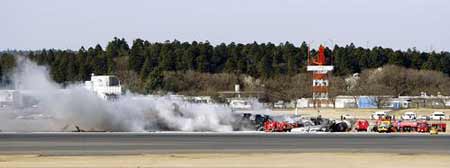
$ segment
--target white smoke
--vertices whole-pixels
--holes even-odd
[[[27,97],[37,100],[35,105],[29,105],[26,107],[2,109],[0,116],[0,130],[7,131],[63,131],[74,130],[76,125],[82,129],[96,131],[153,131],[166,130],[189,131],[232,131],[233,114],[230,109],[226,106],[218,104],[200,104],[190,103],[174,97],[168,96],[151,96],[128,93],[120,97],[114,101],[107,101],[98,97],[96,94],[84,88],[82,84],[73,84],[63,88],[52,80],[46,67],[37,65],[27,59],[18,57],[16,69],[13,75],[13,80],[17,91]],[[17,119],[21,116],[32,116],[33,119]],[[23,104],[30,104],[28,101]]]

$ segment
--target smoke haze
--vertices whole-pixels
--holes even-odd
[[[0,130],[7,131],[68,131],[75,130],[75,126],[90,131],[158,131],[163,130],[186,131],[232,131],[233,115],[230,108],[226,106],[218,104],[197,104],[184,101],[180,98],[172,96],[161,96],[143,95],[127,93],[114,101],[107,101],[99,97],[94,93],[84,88],[82,83],[72,84],[63,88],[55,82],[51,80],[47,68],[43,66],[39,66],[25,58],[18,57],[16,68],[12,75],[14,84],[17,91],[24,97],[23,102],[24,106],[18,107],[2,107],[0,115]]]

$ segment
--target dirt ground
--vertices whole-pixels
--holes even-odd
[[[346,168],[388,168],[392,167],[399,168],[421,168],[425,167],[442,168],[446,168],[450,167],[450,155],[432,155],[394,154],[372,153],[249,153],[232,153],[218,154],[198,153],[196,154],[161,154],[141,155],[119,156],[47,156],[25,155],[6,155],[0,156],[0,167],[8,167],[26,168],[30,167],[49,168],[81,167],[92,168],[106,167],[110,168],[119,167],[184,167],[206,167],[208,168],[221,167],[297,167],[301,168],[306,167],[316,168],[321,167]]]
[[[450,109],[441,109],[419,108],[414,108],[397,110],[385,109],[367,109],[349,108],[345,108],[341,109],[337,108],[336,109],[332,108],[323,108],[319,109],[309,108],[300,108],[297,110],[297,114],[299,114],[307,116],[316,116],[319,114],[327,118],[333,118],[338,119],[341,115],[345,114],[349,114],[356,117],[357,118],[365,119],[369,119],[371,114],[374,112],[379,111],[390,111],[391,115],[395,115],[396,117],[400,117],[403,113],[408,111],[412,112],[416,112],[418,116],[423,115],[425,115],[430,116],[432,112],[439,111],[444,112],[449,118],[450,113]],[[295,110],[293,109],[282,110],[278,109],[273,109],[274,113],[285,114],[295,114]]]

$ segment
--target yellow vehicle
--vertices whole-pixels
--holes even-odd
[[[435,127],[431,127],[430,132],[431,135],[437,135],[438,133],[438,129]]]
[[[382,117],[376,121],[376,125],[373,127],[372,131],[381,133],[385,133],[396,132],[396,128],[394,127],[393,122],[395,122],[395,120],[392,120],[392,116],[384,116],[386,117]]]
[[[378,127],[377,131],[380,132],[390,132],[391,128],[391,122],[388,120],[384,120],[386,121],[381,121],[381,122],[378,126]]]

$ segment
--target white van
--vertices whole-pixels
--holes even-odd
[[[231,100],[230,103],[230,107],[233,109],[245,109],[247,110],[252,108],[251,103],[249,101],[241,99],[234,99],[236,100]]]
[[[372,113],[371,118],[373,120],[380,119],[378,118],[384,117],[388,115],[388,112],[386,111],[379,111]]]
[[[405,112],[401,117],[402,120],[416,120],[417,116],[418,115],[414,112]]]
[[[430,117],[431,120],[445,120],[446,118],[445,113],[443,112],[433,112],[431,116]]]

